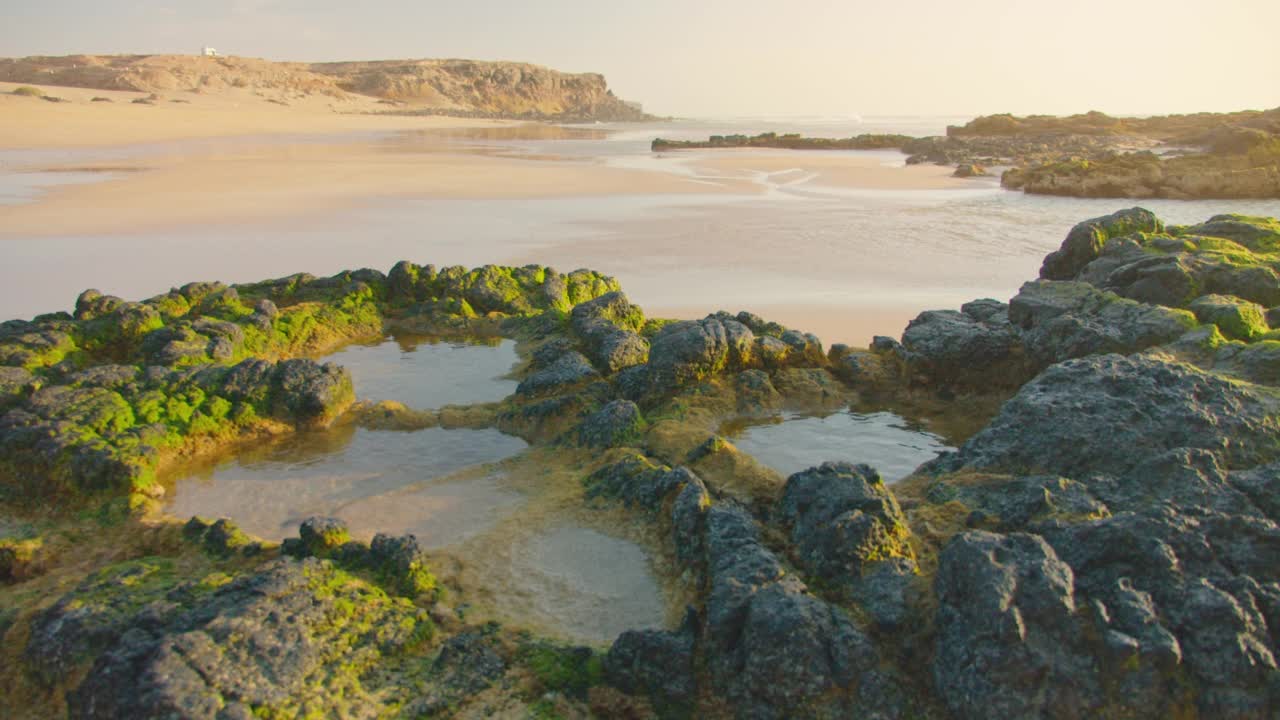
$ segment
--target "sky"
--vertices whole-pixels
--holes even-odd
[[[1280,105],[1280,0],[786,0],[648,0],[639,3],[602,0],[364,0],[4,0],[0,10],[0,56],[129,53],[194,53],[207,44],[226,54],[303,61],[448,57],[531,62],[566,71],[603,73],[617,96],[642,102],[648,112],[686,117],[769,116],[972,115],[998,112],[1064,114],[1097,109],[1117,115],[1272,108]]]

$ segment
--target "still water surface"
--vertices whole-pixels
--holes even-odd
[[[910,423],[894,413],[883,411],[865,414],[846,411],[824,416],[789,414],[752,424],[727,428],[727,435],[740,451],[746,452],[785,477],[829,461],[864,463],[876,468],[887,482],[894,482],[907,476],[921,464],[952,448],[941,438]]]

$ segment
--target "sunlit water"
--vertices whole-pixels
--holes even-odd
[[[194,515],[231,518],[247,532],[273,541],[294,535],[301,522],[312,515],[331,516],[346,520],[355,536],[369,538],[376,532],[418,530],[429,544],[444,545],[465,539],[465,535],[496,521],[518,504],[518,498],[492,482],[472,483],[450,475],[513,456],[526,448],[524,441],[495,430],[429,428],[411,432],[340,429],[298,435],[283,442],[246,451],[203,472],[177,481],[165,510],[180,519]]]
[[[548,264],[565,271],[586,266],[617,276],[630,296],[655,315],[666,311],[694,315],[717,309],[768,311],[789,306],[828,311],[836,317],[820,329],[824,340],[864,343],[870,334],[845,328],[840,322],[891,310],[895,318],[874,331],[897,336],[906,318],[924,309],[955,307],[975,297],[1008,298],[1037,273],[1042,257],[1057,247],[1074,222],[1141,204],[1171,223],[1195,223],[1224,211],[1280,216],[1280,202],[1084,199],[1026,195],[1002,190],[994,179],[979,179],[958,190],[846,190],[760,178],[766,193],[746,195],[629,195],[519,199],[372,199],[354,208],[319,210],[288,219],[217,223],[165,231],[29,238],[1,236],[6,262],[0,265],[0,317],[23,317],[69,307],[80,290],[90,286],[129,298],[151,296],[185,281],[207,278],[240,283],[302,271],[323,275],[358,266],[387,270],[399,259],[438,264]],[[938,133],[965,118],[800,119],[744,118],[721,121],[681,121],[669,124],[604,124],[530,135],[512,131],[434,133],[372,136],[390,152],[414,152],[451,145],[462,150],[559,157],[688,175],[687,155],[649,152],[652,137],[691,139],[732,132],[791,131],[837,137],[866,132]],[[815,313],[794,312],[783,317],[796,326]],[[902,162],[901,154],[877,152],[886,165]]]
[[[665,605],[655,578],[649,571],[646,554],[639,545],[591,529],[569,525],[557,527],[534,536],[513,551],[509,591],[521,600],[520,614],[533,620],[558,626],[565,635],[587,642],[608,642],[625,630],[661,627],[664,620]]]
[[[488,342],[409,337],[386,338],[374,343],[350,345],[324,359],[344,366],[351,372],[358,400],[377,401],[392,400],[418,410],[437,409],[447,405],[459,405],[499,401],[514,392],[518,382],[507,377],[518,360],[514,341],[495,338]]]
[[[910,474],[921,464],[952,448],[939,437],[917,427],[893,413],[884,411],[865,414],[848,411],[820,417],[790,414],[754,424],[731,426],[725,431],[740,451],[750,454],[765,465],[787,476],[829,461],[864,463],[876,468],[887,482],[894,482]]]

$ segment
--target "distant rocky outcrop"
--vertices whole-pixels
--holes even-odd
[[[651,119],[637,105],[618,99],[608,87],[603,75],[592,73],[570,74],[526,63],[448,59],[395,61],[322,63],[309,66],[310,71],[332,78],[342,88],[351,92],[404,102],[413,109],[502,117],[566,120],[631,121]]]
[[[568,121],[630,121],[651,119],[638,106],[615,97],[600,73],[569,74],[527,63],[439,59],[320,63],[278,62],[254,58],[171,55],[76,55],[51,57],[0,58],[0,81],[151,93],[186,92],[212,93],[234,88],[250,90],[278,100],[315,95],[342,98],[351,94],[378,98],[396,106],[395,112]]]
[[[965,125],[948,127],[946,136],[914,137],[890,134],[866,134],[845,138],[814,138],[791,134],[777,134],[712,136],[706,141],[672,141],[659,138],[652,141],[652,151],[752,147],[815,150],[897,149],[908,155],[907,164],[956,165],[955,177],[983,177],[991,166],[1009,167],[1001,176],[1002,186],[1031,193],[1084,197],[1169,198],[1280,198],[1280,107],[1274,110],[1126,118],[1117,118],[1096,111],[1068,117],[995,115],[979,117]]]

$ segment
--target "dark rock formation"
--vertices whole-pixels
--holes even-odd
[[[1109,239],[1139,232],[1156,233],[1163,231],[1163,225],[1151,212],[1141,208],[1133,208],[1082,222],[1073,227],[1060,249],[1046,257],[1040,271],[1040,277],[1049,280],[1068,280],[1076,278],[1083,268],[1098,257],[1101,250]]]
[[[789,478],[778,508],[778,519],[789,528],[796,558],[801,567],[830,586],[853,594],[873,564],[888,562],[908,576],[915,570],[913,554],[907,542],[910,531],[896,501],[876,471],[868,466],[829,462],[793,475]]]
[[[568,351],[546,366],[525,377],[519,384],[516,391],[518,395],[536,397],[541,395],[559,393],[591,380],[601,377],[587,358],[577,351]]]
[[[1248,468],[1280,457],[1280,437],[1275,419],[1276,400],[1266,395],[1188,366],[1149,359],[1104,355],[1068,361],[1051,367],[1021,389],[1001,410],[996,418],[955,453],[935,461],[938,468],[970,467],[1011,472],[1047,472],[1078,478],[1093,472],[1125,473],[1166,450],[1177,448],[1199,448],[1211,452],[1228,467]]]
[[[358,715],[373,712],[381,703],[350,675],[408,647],[422,636],[417,628],[431,628],[423,611],[393,603],[357,584],[348,584],[327,562],[283,560],[188,603],[148,605],[137,615],[109,624],[94,622],[96,645],[105,646],[84,682],[68,695],[69,715],[74,718],[160,717],[220,718],[251,715],[255,711]],[[44,655],[72,632],[67,622],[51,619],[42,626],[49,641],[29,646],[29,652]],[[347,692],[306,692],[311,687],[345,688]],[[350,655],[330,651],[339,645],[355,648]]]
[[[938,598],[938,651],[933,667],[935,685],[948,708],[960,718],[1019,717],[1074,718],[1097,713],[1105,698],[1095,662],[1084,645],[1083,624],[1076,611],[1072,571],[1039,536],[1017,533],[1003,536],[980,532],[966,532],[953,539],[942,552],[935,585]]]
[[[940,385],[995,386],[1022,382],[1027,375],[1022,356],[1021,339],[1009,320],[1007,306],[995,301],[981,300],[966,304],[960,312],[945,310],[924,312],[909,324],[902,337],[902,357],[912,374],[928,378],[928,382]],[[873,371],[865,367],[865,359],[852,355],[853,362],[845,363],[851,375],[867,378]]]
[[[630,304],[621,292],[614,292],[575,306],[572,315],[572,326],[586,344],[588,357],[606,374],[611,374],[621,369],[646,362],[649,356],[649,343],[635,332],[643,326],[644,318],[639,308]]]
[[[663,327],[653,339],[649,363],[652,383],[663,388],[678,387],[686,383],[726,369],[739,369],[745,367],[751,359],[756,337],[747,326],[735,320],[724,320],[710,317],[702,320],[676,322]]]
[[[604,448],[638,443],[646,427],[645,421],[638,407],[630,400],[614,400],[583,420],[578,431],[578,440],[587,447]]]

